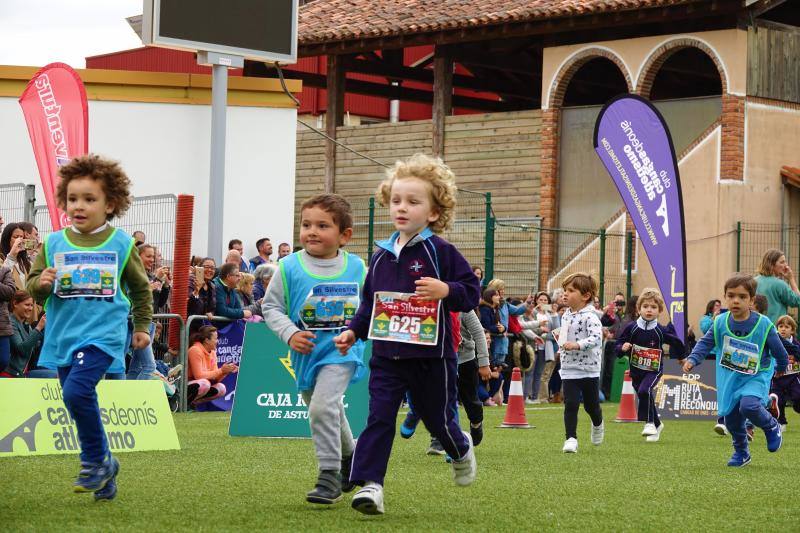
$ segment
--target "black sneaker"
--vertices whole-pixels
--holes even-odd
[[[330,505],[339,501],[342,497],[342,486],[340,473],[335,471],[327,470],[325,471],[320,471],[318,479],[315,488],[307,494],[306,500],[310,503]]]
[[[482,440],[483,436],[483,421],[476,427],[470,424],[470,434],[472,438],[474,447],[475,446],[479,445]]]
[[[341,466],[341,488],[342,492],[348,493],[352,491],[356,488],[357,484],[349,480],[352,466],[352,462],[353,456],[342,457]]]
[[[111,458],[111,462],[113,469],[113,475],[103,488],[94,492],[94,497],[95,501],[111,501],[116,497],[117,493],[116,477],[117,477],[119,470],[119,462],[113,455]]]
[[[440,442],[436,438],[432,438],[430,445],[427,451],[427,455],[445,455],[446,452]]]

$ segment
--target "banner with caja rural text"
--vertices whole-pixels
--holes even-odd
[[[665,359],[662,378],[657,386],[655,402],[657,408],[661,414],[662,419],[672,418],[679,419],[717,419],[716,360],[705,360],[702,365],[695,367],[688,373],[684,373],[680,362],[673,359]]]
[[[310,437],[310,432],[307,407],[297,389],[294,372],[291,366],[288,347],[264,323],[249,323],[247,327],[229,430],[231,436],[279,437],[302,438]],[[368,372],[361,380],[348,388],[344,397],[345,411],[354,436],[359,436],[366,424],[368,409]],[[364,351],[364,362],[368,365],[372,344],[368,342]]]
[[[57,173],[59,167],[65,164],[74,157],[86,154],[88,150],[88,107],[85,89],[79,75],[68,65],[61,63],[51,63],[39,70],[28,83],[19,100],[25,119],[51,220],[53,230],[57,231],[68,224],[66,214],[57,207],[55,192],[60,179]]]
[[[636,95],[624,94],[613,99],[603,107],[596,122],[594,134],[594,147],[616,186],[632,219],[653,270],[678,336],[685,342],[687,333],[686,268],[685,236],[682,194],[677,162],[671,137],[666,122],[658,110],[647,100]]]
[[[76,453],[81,450],[75,425],[62,400],[62,391],[57,379],[2,379],[0,383],[0,457]],[[101,417],[112,453],[138,451],[181,449],[161,381],[141,381],[103,380],[97,387]]]

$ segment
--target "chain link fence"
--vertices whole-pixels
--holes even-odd
[[[35,186],[21,183],[13,183],[0,185],[0,213],[5,223],[13,223],[26,221],[32,223],[33,213],[33,205],[35,202]]]
[[[771,248],[781,249],[785,254],[788,264],[796,272],[800,272],[800,225],[786,226],[779,224],[773,224],[738,222],[736,228],[736,245],[737,253],[736,270],[740,272],[755,274],[758,270],[764,253]]]
[[[174,254],[174,248],[177,196],[169,194],[160,195],[135,197],[132,202],[126,214],[118,219],[112,220],[113,225],[131,234],[135,231],[141,231],[145,233],[147,243],[153,245],[161,255],[161,262],[167,266],[172,266]],[[42,239],[53,230],[47,206],[37,205],[34,211],[34,224],[38,227]]]

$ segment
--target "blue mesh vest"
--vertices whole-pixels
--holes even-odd
[[[45,242],[44,251],[47,267],[56,267],[59,273],[51,294],[45,303],[47,318],[46,334],[39,361],[42,366],[49,368],[68,366],[72,364],[73,354],[82,347],[94,346],[115,359],[108,372],[124,372],[125,351],[127,347],[128,319],[131,305],[121,285],[122,275],[134,245],[133,237],[116,228],[105,242],[95,247],[81,247],[70,242],[68,233],[72,230],[66,229],[49,235]]]
[[[312,329],[317,338],[312,340],[316,346],[308,356],[291,350],[291,364],[296,376],[297,386],[300,391],[313,390],[319,367],[330,364],[355,363],[356,368],[351,383],[358,381],[366,374],[366,368],[363,361],[364,342],[358,341],[352,346],[347,355],[340,355],[332,339],[344,330],[344,326],[333,329],[317,329],[320,325],[320,320],[314,318],[315,310],[325,308],[325,294],[333,295],[344,290],[355,290],[356,298],[360,297],[366,270],[364,263],[359,257],[342,250],[345,261],[340,272],[332,276],[319,276],[309,271],[303,263],[302,253],[295,253],[285,257],[278,263],[284,290],[284,296],[288,317],[302,330]],[[357,303],[353,309],[351,303],[342,303],[341,308],[331,312],[343,317],[348,313],[351,317],[358,308]],[[338,305],[334,297],[330,303]]]

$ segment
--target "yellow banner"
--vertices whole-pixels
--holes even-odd
[[[76,427],[63,402],[61,388],[57,379],[0,379],[0,457],[76,453],[80,450]],[[97,387],[101,417],[112,452],[180,449],[172,416],[161,381],[139,381],[103,380]]]

